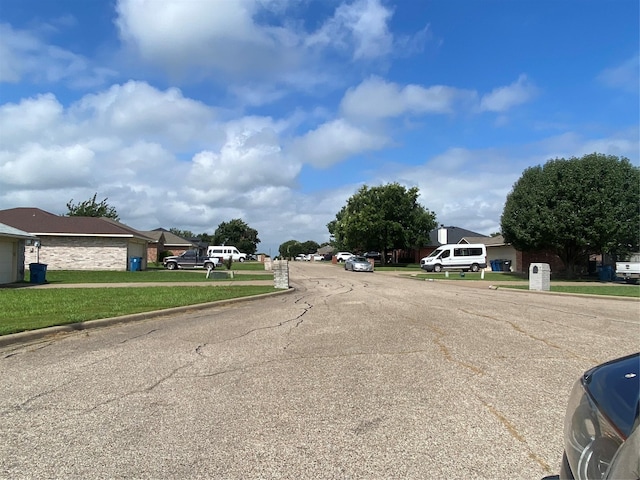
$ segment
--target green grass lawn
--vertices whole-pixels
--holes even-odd
[[[422,273],[412,274],[408,271],[407,273],[419,279],[460,280],[482,280],[482,274],[480,273],[451,271],[448,276],[445,272],[437,273]],[[528,283],[527,279],[518,274],[511,273],[485,272],[484,276],[484,280],[498,282],[496,281],[523,282]],[[425,271],[419,270],[421,272]]]
[[[168,287],[40,289],[20,288],[9,288],[0,290],[0,335],[4,335],[29,330],[130,314],[254,295],[276,291],[273,286],[185,286],[184,288]],[[130,272],[134,274],[141,272]]]
[[[176,270],[172,271],[164,269],[149,269],[149,270],[129,272],[125,271],[68,271],[52,270],[46,272],[46,279],[48,283],[57,284],[96,283],[133,283],[156,282],[191,282],[216,281],[221,279],[217,278],[206,279],[206,271],[202,269],[192,270]],[[266,280],[273,279],[273,272],[268,272],[260,273],[254,270],[236,270],[232,268],[235,278],[225,278],[221,280],[232,280],[236,281],[247,280]],[[226,272],[226,269],[215,269],[215,273]],[[25,281],[29,282],[28,270]]]
[[[555,285],[551,282],[550,287],[550,291],[564,293],[572,293],[592,295],[628,297],[635,298],[640,298],[640,286],[621,284],[599,284],[596,282],[585,282],[584,285]],[[501,285],[500,288],[510,288],[528,290],[528,283],[525,285]]]

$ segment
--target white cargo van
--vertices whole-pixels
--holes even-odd
[[[429,272],[439,272],[443,270],[459,270],[476,272],[487,266],[486,246],[483,244],[447,244],[439,247],[428,256],[421,259],[420,263],[421,268]]]
[[[209,246],[207,250],[207,255],[210,257],[215,257],[220,258],[224,261],[230,258],[234,261],[244,262],[246,260],[247,254],[239,252],[237,248],[233,246]]]

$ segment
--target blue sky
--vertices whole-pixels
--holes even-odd
[[[395,182],[420,188],[422,205],[436,213],[438,222],[486,234],[497,231],[506,196],[525,168],[553,159],[597,152],[626,157],[639,165],[639,5],[637,0],[492,1],[278,0],[0,0],[0,209],[27,206],[64,214],[67,202],[88,200],[95,193],[116,208],[123,222],[141,231],[161,227],[212,233],[220,222],[241,218],[260,233],[259,251],[276,254],[279,245],[289,239],[328,241],[326,225],[360,186]]]

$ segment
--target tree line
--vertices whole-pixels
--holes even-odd
[[[563,262],[568,276],[574,276],[578,267],[585,266],[591,254],[608,254],[614,257],[621,257],[640,250],[640,169],[624,157],[594,153],[579,157],[552,159],[543,165],[527,168],[507,196],[501,219],[501,232],[506,242],[523,252],[544,251],[555,253]],[[351,197],[327,226],[336,249],[354,251],[374,250],[384,252],[394,249],[416,249],[429,244],[429,233],[437,226],[436,215],[418,203],[419,192],[416,187],[408,189],[396,183],[375,187],[363,186]]]
[[[544,251],[555,253],[564,263],[568,276],[574,275],[578,266],[584,265],[591,254],[609,254],[617,258],[640,249],[640,168],[633,165],[628,158],[594,153],[579,157],[551,159],[543,165],[527,168],[508,194],[500,221],[502,234],[506,242],[523,252]],[[386,252],[419,248],[430,243],[429,234],[437,225],[436,214],[419,203],[419,191],[416,187],[406,188],[396,182],[375,187],[361,186],[327,225],[334,250]],[[172,232],[184,238],[196,238],[208,243],[233,245],[246,253],[255,253],[259,242],[258,233],[239,218],[219,224],[213,235],[199,234],[172,228]],[[102,216],[118,220],[117,212],[105,199],[97,203],[97,193],[92,199],[76,204],[69,202],[67,215]],[[301,254],[315,253],[321,245],[314,241],[288,240],[279,246],[280,257],[291,258]]]

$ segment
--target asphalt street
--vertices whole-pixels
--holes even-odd
[[[377,273],[354,273],[321,263],[295,262],[289,267],[293,293],[59,335],[0,348],[0,474],[1,478],[288,479],[535,479],[558,472],[562,451],[562,429],[567,397],[575,380],[587,367],[640,350],[640,303],[628,300],[513,291],[448,281],[419,281]]]

